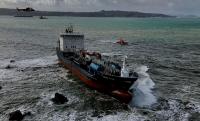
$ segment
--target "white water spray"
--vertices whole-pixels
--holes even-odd
[[[147,74],[148,68],[147,66],[143,66],[136,68],[135,72],[136,71],[138,73],[139,77],[137,81],[131,86],[130,90],[132,90],[133,94],[133,98],[131,102],[130,103],[131,106],[146,107],[150,107],[152,104],[156,103],[156,98],[152,93],[152,89],[153,89],[155,84],[151,79],[148,73]]]
[[[127,68],[126,67],[126,62],[127,56],[125,56],[123,62],[123,66],[121,70],[121,77],[129,77],[129,72]]]

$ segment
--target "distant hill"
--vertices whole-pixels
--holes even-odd
[[[42,11],[36,11],[30,12],[30,15],[35,16],[64,16],[81,17],[174,17],[172,16],[167,15],[163,14],[151,13],[146,13],[131,11],[107,11],[101,10],[103,11],[93,12],[58,12]],[[17,14],[17,10],[14,9],[0,8],[0,15],[4,15],[15,16]]]

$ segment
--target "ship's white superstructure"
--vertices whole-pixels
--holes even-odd
[[[64,52],[76,52],[74,51],[84,50],[84,35],[79,33],[73,32],[73,28],[68,28],[70,29],[66,29],[66,33],[61,34],[59,40],[60,45],[58,46],[60,46],[60,50]]]

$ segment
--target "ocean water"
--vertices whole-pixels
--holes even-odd
[[[19,109],[23,112],[30,112],[33,114],[25,117],[24,120],[29,120],[38,121],[42,120],[49,121],[86,121],[90,120],[105,121],[143,121],[151,120],[166,121],[164,120],[177,121],[200,120],[200,49],[200,18],[90,18],[68,17],[50,17],[46,20],[41,20],[37,17],[31,18],[19,18],[4,16],[0,16],[0,85],[2,88],[0,91],[0,121],[8,120],[8,113]],[[58,65],[55,49],[59,35],[69,23],[75,24],[75,30],[85,34],[85,46],[88,50],[97,51],[115,58],[120,62],[124,55],[128,55],[128,62],[131,69],[138,69],[145,78],[139,78],[143,81],[138,81],[137,85],[133,85],[136,97],[129,106],[121,103],[113,98],[89,88],[82,83],[77,78],[72,76],[69,72]],[[51,102],[51,99],[57,91],[61,93],[70,99],[68,103],[61,105],[56,105]],[[129,42],[129,46],[121,46],[113,43],[121,37]],[[10,60],[16,61],[10,64]],[[11,69],[5,69],[9,65]],[[141,99],[144,103],[138,103]],[[149,69],[146,74],[147,66]],[[146,107],[145,104],[151,104]]]

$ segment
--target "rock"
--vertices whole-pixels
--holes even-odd
[[[20,110],[16,110],[18,111],[11,112],[9,115],[9,121],[21,121],[22,120],[24,116],[22,114]]]
[[[10,60],[10,63],[14,63],[16,61],[14,60]]]
[[[10,69],[13,68],[9,65],[8,65],[4,68],[6,69]]]
[[[107,110],[105,111],[105,115],[109,115],[113,114],[113,111]]]
[[[184,109],[187,110],[194,110],[196,106],[194,105],[196,104],[194,104],[189,101],[185,101],[184,103],[183,101]]]
[[[149,113],[145,111],[144,112],[143,110],[143,114],[146,115]]]
[[[97,117],[101,114],[99,112],[95,110],[92,114],[91,117]]]
[[[98,116],[97,117],[97,118],[101,118],[104,117],[100,115]]]
[[[184,109],[187,110],[194,110],[196,106],[194,105],[196,104],[188,103],[187,106],[186,104]]]
[[[168,100],[163,98],[159,98],[157,103],[156,103],[152,105],[152,109],[153,111],[164,110],[168,110],[170,108]]]
[[[31,112],[27,112],[23,115],[26,116],[31,116],[33,114]]]
[[[55,97],[51,99],[53,100],[52,101],[56,104],[65,104],[63,103],[68,102],[68,99],[66,97],[61,94],[57,93],[55,93]]]
[[[190,103],[189,101],[184,101],[183,104],[186,105]]]

